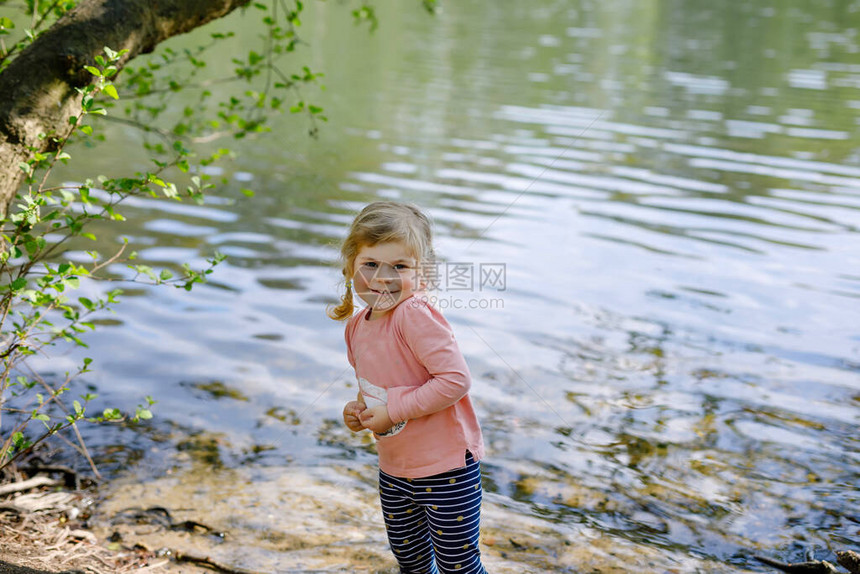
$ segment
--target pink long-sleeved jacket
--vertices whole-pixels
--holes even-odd
[[[422,478],[465,466],[465,454],[468,449],[477,461],[485,455],[480,427],[468,394],[472,382],[469,370],[457,344],[450,326],[443,316],[419,294],[406,299],[379,319],[369,321],[370,309],[366,308],[352,317],[347,324],[345,334],[349,362],[355,370],[356,377],[386,390],[389,415],[395,423],[406,421],[404,428],[392,436],[376,436],[380,469],[389,475],[407,478]]]

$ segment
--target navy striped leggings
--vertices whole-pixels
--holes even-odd
[[[380,471],[379,478],[381,504],[389,542],[403,574],[487,574],[480,559],[479,540],[480,509],[482,497],[480,464],[467,452],[466,467],[423,478],[407,479],[395,477]]]

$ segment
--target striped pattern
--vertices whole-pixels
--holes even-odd
[[[425,478],[407,479],[394,477],[381,471],[379,479],[381,503],[390,546],[401,568],[401,574],[487,574],[480,559],[479,540],[480,508],[482,496],[480,464],[468,453],[466,467]]]

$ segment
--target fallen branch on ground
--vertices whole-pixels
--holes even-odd
[[[12,483],[0,486],[0,496],[4,496],[10,494],[24,491],[45,486],[56,486],[61,484],[61,482],[45,476],[37,476],[27,480]]]

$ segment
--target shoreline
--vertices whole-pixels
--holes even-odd
[[[60,494],[74,498],[41,514],[41,547],[57,546],[52,559],[38,559],[21,551],[10,556],[4,551],[6,528],[0,539],[0,556],[24,569],[8,571],[14,574],[54,574],[73,568],[92,574],[138,572],[153,574],[186,574],[212,572],[212,568],[174,560],[179,555],[203,557],[236,573],[309,572],[356,572],[380,574],[397,574],[397,567],[388,547],[378,503],[374,476],[370,468],[295,466],[256,468],[215,469],[197,462],[165,475],[142,481],[132,475],[118,476],[97,487],[75,493],[42,491],[40,497]],[[583,524],[553,524],[532,515],[523,504],[494,493],[485,493],[482,514],[482,556],[488,569],[496,574],[599,572],[603,574],[622,574],[632,570],[644,572],[753,572],[657,548],[644,548]]]

